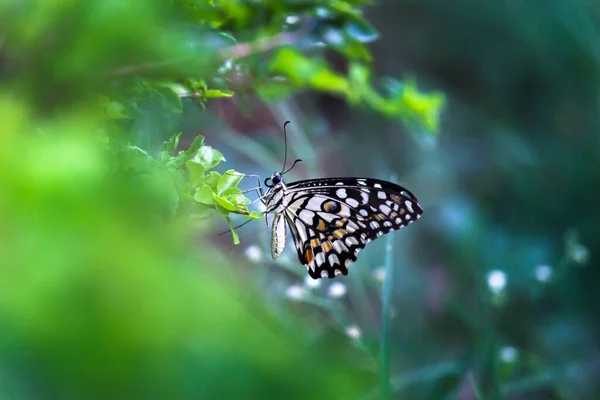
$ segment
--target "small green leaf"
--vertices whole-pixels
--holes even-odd
[[[205,182],[205,170],[203,166],[197,163],[192,162],[188,161],[186,164],[189,176],[189,184],[191,188],[195,188],[199,186]]]
[[[207,90],[207,86],[205,82],[202,80],[190,79],[186,79],[185,81],[184,79],[184,84],[190,91],[200,93],[202,97],[203,96]]]
[[[196,189],[196,191],[194,195],[194,199],[195,201],[203,204],[210,205],[214,204],[214,200],[213,193],[212,189],[206,184],[201,187]]]
[[[228,200],[237,205],[244,206],[247,204],[252,203],[250,202],[252,201],[242,194],[238,194],[230,197],[227,197]]]
[[[244,217],[250,219],[255,220],[264,217],[264,213],[259,211],[253,211],[248,214],[249,215],[244,215]]]
[[[188,149],[184,151],[179,153],[179,154],[175,159],[174,166],[179,167],[194,159],[200,148],[204,147],[204,138],[202,135],[198,135],[194,140]]]
[[[162,146],[161,147],[161,153],[163,153],[166,155],[171,153],[175,151],[177,148],[182,132],[180,132],[172,136],[170,140],[163,142]]]
[[[108,100],[103,101],[104,109],[105,114],[107,118],[112,119],[129,119],[133,117],[128,111],[127,107],[119,102]]]
[[[228,198],[236,196],[241,194],[242,192],[240,188],[236,187],[231,187],[222,191],[220,195],[225,198]]]
[[[202,146],[198,151],[192,160],[192,161],[200,164],[207,170],[211,169],[217,166],[221,161],[225,161],[225,158],[222,153],[215,149],[210,146]]]
[[[206,219],[212,216],[215,210],[213,208],[201,203],[196,203],[196,207],[195,211],[191,214],[192,218],[201,219]]]
[[[240,242],[239,237],[235,231],[235,230],[232,223],[230,218],[228,216],[227,218],[228,224],[232,234],[233,243],[237,246]]]
[[[231,212],[220,205],[221,204],[216,203],[214,205],[215,208],[222,216],[227,217],[228,217],[230,213]]]
[[[215,202],[219,204],[220,206],[229,211],[234,211],[232,212],[244,210],[245,207],[234,204],[228,200],[224,198],[220,197],[220,196],[213,192],[212,196]]]
[[[223,90],[211,89],[206,91],[204,97],[208,99],[209,98],[213,98],[232,97],[234,94],[234,92],[229,90]]]
[[[206,175],[205,178],[205,183],[210,186],[212,190],[216,192],[217,190],[218,182],[219,182],[221,178],[221,174],[215,171],[211,171],[206,178]]]
[[[244,177],[244,173],[239,173],[232,169],[231,169],[223,173],[217,185],[217,193],[221,194],[223,191],[233,187],[237,187],[237,186]]]
[[[167,110],[174,113],[180,114],[183,110],[181,99],[178,95],[174,90],[168,87],[158,87],[157,90],[161,96],[160,104]]]

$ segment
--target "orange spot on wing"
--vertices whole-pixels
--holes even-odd
[[[344,229],[339,229],[335,231],[334,230],[333,235],[334,235],[339,239],[343,239],[343,238],[348,232]]]
[[[307,262],[307,264],[309,264],[313,262],[314,256],[311,248],[307,248],[305,251],[304,255]]]
[[[323,219],[319,219],[319,222],[316,228],[317,230],[321,231],[325,231],[327,228],[327,226],[324,220]]]
[[[332,248],[332,246],[329,242],[326,242],[322,243],[322,248],[325,253],[329,252]]]
[[[320,245],[320,243],[319,239],[311,239],[310,242],[311,247],[316,247]]]
[[[345,224],[347,220],[346,218],[341,218],[343,219],[339,219],[335,221],[335,226],[337,227],[341,227]]]

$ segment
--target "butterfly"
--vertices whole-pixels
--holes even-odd
[[[396,184],[382,180],[363,178],[331,178],[303,180],[287,184],[282,177],[285,172],[285,161],[282,171],[274,173],[263,182],[269,190],[261,196],[266,207],[265,214],[274,214],[272,226],[271,247],[271,254],[274,261],[281,255],[286,245],[288,227],[291,233],[300,263],[304,264],[311,278],[333,278],[339,275],[347,275],[350,264],[356,260],[359,252],[371,241],[383,235],[407,226],[421,217],[423,211],[416,198],[410,191]]]

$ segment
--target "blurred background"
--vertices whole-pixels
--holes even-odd
[[[349,50],[336,48],[335,23],[358,2],[332,2],[320,7],[292,2],[215,2],[219,13],[205,12],[198,2],[174,1],[179,7],[164,14],[167,2],[148,1],[142,6],[121,6],[113,1],[78,6],[76,2],[22,2],[0,6],[6,28],[0,32],[0,288],[0,395],[7,399],[96,398],[249,398],[380,399],[597,399],[600,395],[600,272],[597,268],[599,179],[600,8],[589,1],[513,2],[380,0],[361,9],[375,31],[355,35],[371,53],[370,65],[375,89],[383,91],[413,80],[423,93],[441,92],[445,98],[437,131],[395,116],[312,83],[277,98],[259,91],[273,70],[293,81],[293,72],[267,68],[272,48],[219,64],[222,81],[235,95],[198,101],[181,95],[181,112],[173,117],[130,85],[138,79],[172,81],[174,77],[207,76],[214,66],[201,57],[177,66],[148,67],[147,58],[174,60],[187,52],[221,49],[224,43],[202,30],[191,39],[188,19],[229,15],[216,25],[243,43],[260,26],[271,36],[270,23],[301,36],[291,42],[304,52],[317,47],[333,72],[350,75],[355,59]],[[288,120],[288,158],[303,158],[285,180],[343,176],[390,179],[414,192],[425,211],[418,223],[368,244],[345,277],[315,281],[308,278],[291,245],[275,263],[270,257],[270,231],[260,219],[238,230],[242,243],[233,247],[225,219],[217,215],[190,226],[188,214],[176,212],[171,176],[114,148],[114,137],[149,151],[181,129],[180,150],[186,149],[199,134],[228,160],[218,171],[229,169],[267,177],[284,163],[283,123]],[[125,129],[118,118],[107,124],[93,105],[100,93],[125,109],[137,95],[136,118]],[[244,178],[241,189],[255,188],[255,178]],[[148,168],[148,174],[129,173],[135,168]]]

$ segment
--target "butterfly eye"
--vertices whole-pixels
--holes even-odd
[[[273,175],[271,179],[273,184],[274,185],[275,185],[281,182],[281,175],[278,173],[277,173]]]

